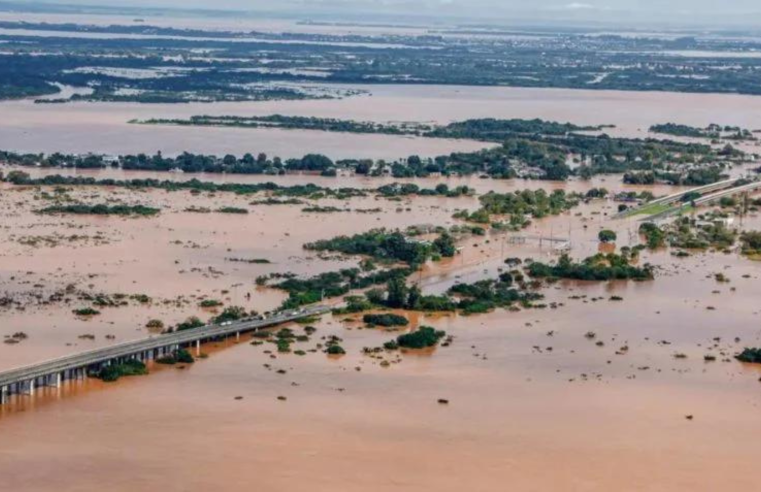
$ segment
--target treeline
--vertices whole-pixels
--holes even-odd
[[[120,204],[116,205],[100,204],[84,204],[78,203],[76,204],[63,204],[55,205],[43,208],[36,212],[40,214],[60,214],[83,215],[95,215],[108,216],[112,215],[121,216],[153,216],[159,213],[161,209],[140,205],[128,205]]]
[[[493,216],[509,216],[505,226],[514,229],[521,229],[529,225],[531,218],[539,219],[548,216],[556,215],[571,209],[579,204],[581,196],[573,193],[568,194],[563,190],[555,190],[549,193],[542,189],[502,193],[490,192],[478,198],[482,207],[472,213],[461,211],[455,214],[454,217],[476,223],[491,224]]]
[[[749,130],[734,126],[724,126],[716,124],[711,124],[704,128],[695,127],[687,125],[672,123],[657,124],[650,127],[649,132],[665,134],[682,137],[713,139],[725,139],[742,141],[745,140],[757,140],[754,134]]]
[[[418,285],[407,286],[404,277],[398,276],[392,277],[387,283],[385,291],[378,289],[372,289],[366,292],[364,296],[350,296],[346,298],[347,307],[337,310],[335,314],[344,314],[355,313],[379,308],[404,309],[428,312],[449,312],[458,311],[466,315],[488,312],[496,308],[518,309],[518,305],[526,308],[539,307],[535,302],[544,298],[540,293],[532,291],[519,270],[501,273],[497,279],[486,279],[469,284],[461,283],[454,284],[444,295],[424,295]],[[382,315],[367,315],[364,319],[378,325],[403,325],[406,319],[396,315],[384,314]]]
[[[496,279],[490,279],[478,281],[471,284],[458,283],[451,287],[447,294],[460,298],[456,308],[463,310],[463,314],[474,314],[487,312],[497,308],[511,308],[517,303],[525,307],[531,307],[533,302],[544,298],[541,294],[527,290],[521,290],[512,286],[516,276],[516,272],[511,273],[507,272],[502,274]]]
[[[682,172],[648,171],[624,173],[623,182],[627,184],[638,185],[651,185],[659,182],[672,185],[687,186],[701,186],[715,183],[729,178],[729,175],[725,173],[725,168],[718,166],[708,166],[700,168],[687,170]]]
[[[272,286],[288,292],[289,296],[282,306],[286,308],[292,308],[321,301],[322,299],[343,296],[354,290],[384,284],[388,285],[388,296],[372,294],[366,304],[356,305],[349,311],[356,312],[369,308],[373,305],[383,305],[394,308],[426,305],[431,308],[436,302],[436,298],[427,298],[421,295],[418,289],[409,290],[406,285],[406,279],[424,262],[442,257],[452,257],[457,253],[453,237],[444,231],[432,242],[414,241],[398,231],[388,231],[383,228],[352,236],[341,236],[331,239],[307,244],[303,247],[308,250],[338,252],[351,255],[361,255],[369,257],[361,262],[360,268],[343,269],[336,272],[328,272],[305,279],[299,279],[292,275],[285,275],[286,279]],[[377,261],[389,264],[404,263],[403,267],[396,266],[385,270],[378,268],[373,261]],[[272,278],[277,278],[281,275],[257,278],[257,284],[264,285]]]
[[[0,180],[16,185],[33,186],[101,186],[140,189],[162,189],[168,191],[190,191],[196,193],[205,192],[209,193],[226,192],[242,195],[250,195],[262,192],[268,192],[276,196],[296,197],[312,199],[330,198],[343,199],[368,196],[375,194],[388,198],[404,196],[436,196],[457,197],[471,194],[475,191],[466,186],[459,186],[451,189],[445,184],[438,185],[434,188],[423,188],[413,183],[393,183],[374,189],[363,189],[347,187],[331,188],[312,184],[285,186],[271,182],[259,183],[218,183],[193,179],[182,181],[147,179],[118,180],[109,178],[97,179],[93,177],[75,176],[49,175],[34,179],[26,172],[14,170],[4,175],[0,171]],[[269,198],[251,203],[255,205],[283,205],[304,203],[296,199]]]
[[[192,116],[188,119],[166,119],[156,118],[135,122],[141,124],[158,125],[201,126],[248,128],[273,128],[291,130],[313,130],[329,132],[399,135],[423,135],[433,129],[430,125],[407,124],[386,124],[363,121],[346,120],[330,118],[276,115],[263,116],[218,116],[200,115]]]
[[[405,267],[366,273],[357,268],[343,269],[337,272],[328,272],[305,279],[291,277],[272,286],[288,293],[289,297],[282,305],[282,309],[291,309],[319,302],[327,298],[339,297],[357,289],[364,289],[376,285],[384,284],[395,278],[405,278],[413,273],[413,269]],[[259,284],[264,283],[260,279]]]
[[[421,134],[425,137],[468,139],[501,142],[517,136],[536,135],[566,135],[572,132],[589,131],[599,131],[612,126],[608,125],[594,126],[581,126],[570,123],[563,123],[547,121],[540,119],[502,119],[487,118],[483,119],[473,119],[452,123]]]
[[[527,272],[533,278],[542,278],[603,281],[612,280],[651,280],[653,276],[652,266],[647,265],[640,267],[631,265],[629,258],[613,253],[608,254],[598,254],[576,263],[566,254],[562,255],[556,264],[552,265],[539,262],[533,262],[528,265]]]
[[[254,128],[271,128],[371,134],[410,135],[434,138],[466,139],[499,142],[518,136],[533,135],[565,135],[572,132],[589,131],[600,131],[611,126],[581,126],[570,123],[563,123],[533,119],[472,119],[441,126],[413,123],[388,124],[366,121],[345,120],[333,118],[275,115],[262,116],[220,116],[198,115],[185,119],[166,119],[156,118],[137,122],[143,124],[167,124],[185,126],[212,126]]]
[[[350,255],[364,255],[380,261],[401,262],[415,268],[433,257],[452,257],[457,253],[453,237],[447,232],[441,233],[438,238],[430,242],[411,239],[399,231],[389,231],[385,229],[373,229],[373,230],[351,236],[341,236],[331,239],[318,241],[304,245],[306,250],[338,252]]]
[[[301,158],[283,160],[277,157],[271,158],[263,153],[255,154],[215,156],[184,152],[176,157],[166,157],[159,153],[151,156],[144,154],[128,155],[109,158],[101,155],[43,154],[22,154],[0,151],[0,160],[13,165],[73,168],[97,168],[116,167],[127,170],[160,171],[179,170],[188,173],[266,174],[273,175],[305,171],[335,177],[342,168],[366,176],[423,177],[438,173],[445,176],[479,174],[497,178],[526,178],[564,181],[574,174],[584,178],[603,173],[617,173],[656,169],[666,173],[672,166],[687,165],[698,167],[745,159],[744,153],[730,146],[717,150],[708,145],[658,140],[613,138],[606,135],[588,135],[570,132],[571,129],[597,129],[601,127],[580,127],[567,123],[548,122],[541,120],[505,120],[483,119],[455,123],[438,129],[435,135],[423,132],[423,136],[439,136],[451,138],[468,138],[500,143],[497,147],[464,153],[454,153],[433,158],[424,158],[414,155],[394,162],[348,159],[335,162],[322,154],[308,154]],[[270,118],[301,121],[300,117],[276,116]],[[309,121],[336,122],[340,120],[302,118]],[[340,121],[341,125],[366,125],[362,123]],[[579,165],[573,170],[570,163],[575,160]]]

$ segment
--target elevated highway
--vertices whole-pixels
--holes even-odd
[[[85,378],[90,372],[97,372],[108,365],[122,363],[128,360],[139,360],[143,362],[172,353],[184,347],[195,345],[200,349],[200,344],[206,341],[263,329],[284,323],[326,313],[331,309],[325,306],[316,306],[294,311],[282,312],[265,319],[248,319],[220,324],[209,325],[193,329],[126,342],[66,356],[0,372],[0,404],[7,403],[11,395],[24,393],[34,396],[36,386],[59,386],[69,380]]]
[[[641,206],[625,210],[615,215],[614,218],[623,218],[638,214],[644,209],[656,206],[670,205],[680,201],[689,194],[697,193],[704,194],[710,194],[717,191],[726,189],[731,187],[738,182],[742,178],[733,178],[706,185],[688,189],[666,196],[655,199]]]

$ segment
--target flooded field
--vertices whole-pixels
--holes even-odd
[[[0,490],[74,492],[100,490],[131,492],[157,488],[168,491],[462,491],[678,491],[755,490],[758,444],[761,368],[734,360],[743,347],[761,347],[761,265],[732,250],[675,255],[674,247],[643,251],[636,264],[654,264],[655,280],[639,282],[554,281],[537,287],[545,305],[476,315],[407,313],[410,331],[426,325],[446,331],[453,343],[431,349],[367,355],[362,349],[382,346],[400,333],[365,327],[360,315],[326,315],[313,322],[315,334],[293,345],[303,353],[278,353],[250,336],[205,344],[194,365],[149,366],[150,374],[108,384],[93,378],[56,388],[40,387],[35,399],[21,394],[0,408]],[[305,251],[305,243],[381,228],[462,225],[454,213],[479,209],[479,195],[528,189],[585,193],[593,188],[668,195],[678,188],[663,185],[626,186],[619,174],[565,182],[433,177],[403,180],[425,188],[469,186],[475,195],[383,198],[369,191],[399,180],[389,177],[290,175],[283,176],[159,173],[118,170],[26,169],[33,178],[52,174],[121,179],[145,178],[357,188],[368,190],[366,197],[310,199],[291,205],[257,205],[266,195],[93,187],[23,187],[0,182],[0,341],[0,371],[126,341],[160,336],[162,329],[195,315],[207,321],[221,309],[200,307],[203,299],[262,312],[277,309],[288,294],[256,283],[262,275],[291,273],[301,278],[358,266],[360,258]],[[288,159],[316,152],[334,159],[393,159],[474,151],[489,146],[484,142],[297,130],[137,125],[132,120],[185,119],[197,115],[233,116],[286,115],[391,123],[408,122],[442,124],[474,118],[536,118],[585,125],[616,125],[604,130],[614,136],[648,138],[650,125],[670,122],[701,127],[714,123],[761,130],[761,98],[733,95],[388,84],[332,87],[363,94],[340,99],[172,104],[95,103],[36,104],[30,99],[0,102],[0,149],[25,152],[261,154]],[[616,220],[619,202],[599,198],[558,215],[537,219],[520,232],[473,234],[458,240],[456,257],[427,263],[409,279],[427,294],[444,294],[453,284],[494,278],[507,269],[506,258],[554,261],[560,256],[554,239],[568,244],[573,260],[642,243],[637,218]],[[426,34],[426,28],[312,25],[251,19],[171,19],[151,16],[144,21],[157,26],[352,35]],[[53,202],[144,205],[161,209],[157,216],[137,217],[37,214]],[[0,14],[0,20],[65,22],[77,16]],[[75,314],[98,297],[123,300],[123,305],[101,307],[99,316]],[[329,336],[341,337],[345,356],[329,356],[322,351]],[[738,227],[761,231],[759,212],[750,211]],[[132,23],[127,16],[91,16],[92,24]],[[605,228],[617,233],[615,244],[601,245],[597,234]],[[154,78],[156,69],[106,73]],[[745,176],[758,162],[729,169],[732,177]],[[735,146],[758,153],[758,141],[735,142]],[[674,58],[711,54],[692,51],[673,51]],[[336,207],[332,214],[305,210],[308,206]],[[109,38],[108,34],[86,33],[68,37]],[[288,326],[301,335],[305,328],[295,323]],[[36,34],[9,29],[1,34]]]
[[[105,384],[93,379],[59,388],[43,388],[34,400],[24,397],[0,409],[0,473],[10,490],[45,491],[53,479],[61,492],[107,488],[124,492],[156,486],[169,491],[234,490],[254,486],[262,490],[335,490],[347,487],[366,490],[504,490],[505,482],[520,490],[610,490],[625,484],[628,491],[712,490],[753,487],[757,442],[749,437],[761,430],[758,368],[740,364],[731,357],[745,346],[761,345],[759,264],[733,254],[705,253],[678,259],[667,251],[643,252],[641,261],[658,265],[655,281],[636,283],[561,282],[542,288],[547,303],[557,303],[557,309],[501,310],[480,316],[410,314],[411,328],[429,324],[455,337],[452,345],[421,353],[404,352],[372,359],[361,348],[380,345],[396,335],[333,315],[324,315],[310,341],[297,344],[307,355],[271,354],[266,346],[251,346],[248,338],[204,345],[208,358],[187,367],[151,367],[152,375]],[[322,199],[317,203],[352,209],[381,209],[374,213],[307,214],[300,206],[250,205],[259,196],[74,187],[68,194],[74,200],[136,203],[162,208],[158,217],[128,218],[37,215],[51,189],[23,188],[1,185],[0,292],[29,299],[27,310],[5,310],[1,336],[23,330],[29,337],[16,345],[0,344],[0,369],[152,334],[144,325],[152,318],[174,323],[194,314],[207,319],[212,313],[196,307],[200,299],[213,298],[259,310],[273,309],[285,298],[283,292],[255,286],[256,276],[277,271],[308,275],[355,265],[357,260],[321,259],[301,248],[305,242],[382,227],[401,228],[415,224],[453,225],[456,209],[476,210],[478,197],[416,197],[394,201],[380,198]],[[513,243],[511,233],[464,239],[457,258],[429,264],[414,278],[426,293],[442,293],[455,282],[494,277],[507,257],[550,259],[558,256],[546,242]],[[618,247],[640,243],[635,220],[613,221],[616,203],[599,199],[560,216],[536,221],[518,236],[569,238],[575,259],[598,252],[597,232],[604,227],[618,232]],[[603,185],[613,192],[646,188],[624,187],[616,177],[564,183],[472,179],[415,179],[421,187],[469,185],[479,192],[561,188],[576,192]],[[105,309],[100,316],[81,320],[70,311],[80,305],[38,302],[70,284],[82,292],[146,294],[152,301]],[[295,175],[282,177],[200,176],[204,180],[338,186],[336,179]],[[336,358],[308,351],[329,334],[340,337],[348,355]],[[75,171],[82,176],[189,179],[181,175],[111,171]],[[393,180],[343,177],[339,185],[370,189]],[[247,215],[186,212],[189,207],[221,208],[227,206],[248,208]],[[265,258],[270,264],[230,262],[230,258]],[[748,229],[761,229],[761,217],[745,217]],[[722,272],[731,282],[718,284],[713,275]],[[656,194],[667,194],[672,187],[649,187]],[[30,170],[36,175],[59,171]]]

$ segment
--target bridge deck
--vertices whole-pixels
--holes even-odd
[[[107,362],[118,358],[129,357],[145,352],[167,347],[187,345],[209,339],[257,330],[319,314],[323,314],[331,310],[324,306],[317,306],[294,312],[283,313],[264,320],[247,320],[233,323],[227,326],[215,325],[209,325],[195,329],[126,342],[66,356],[26,366],[0,372],[0,388],[72,370]]]
[[[616,214],[613,218],[624,218],[637,214],[641,209],[655,205],[666,205],[677,202],[686,195],[690,193],[696,193],[713,192],[727,188],[738,182],[740,178],[729,179],[706,185],[696,187],[685,190],[663,197],[652,200],[640,206],[634,208],[630,208]]]

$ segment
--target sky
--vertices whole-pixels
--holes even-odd
[[[670,22],[679,23],[699,23],[710,24],[724,21],[732,23],[744,22],[750,24],[761,23],[761,0],[507,0],[43,0],[46,2],[120,7],[164,7],[186,9],[226,9],[276,12],[294,15],[360,17],[365,15],[380,14],[387,17],[411,18],[430,17],[451,18],[467,20],[561,20],[583,20],[591,22],[637,22],[641,24]],[[38,0],[15,0],[21,3],[34,4],[45,3]]]

